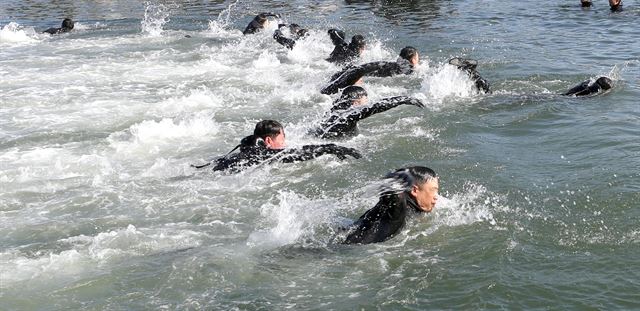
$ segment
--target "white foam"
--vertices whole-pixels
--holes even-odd
[[[179,153],[184,148],[189,148],[205,141],[216,135],[218,131],[218,127],[214,121],[208,116],[197,116],[189,119],[178,121],[168,118],[164,118],[159,121],[148,120],[135,124],[129,128],[128,132],[121,132],[110,135],[108,139],[110,145],[116,152],[120,156],[137,158],[141,157],[145,158],[154,155],[162,154],[163,155]]]
[[[36,280],[40,282],[61,277],[71,277],[84,274],[89,270],[96,269],[101,266],[119,262],[128,258],[146,256],[162,252],[166,252],[200,246],[202,234],[189,230],[169,226],[165,228],[140,230],[130,224],[127,228],[100,233],[95,237],[77,236],[57,241],[62,245],[71,245],[72,249],[62,251],[58,253],[50,253],[37,257],[26,256],[16,251],[8,251],[0,253],[0,271],[2,271],[2,282],[0,282],[0,288],[10,287],[14,283],[19,281]]]
[[[459,69],[452,65],[445,64],[435,69],[434,73],[425,77],[422,83],[422,93],[426,95],[427,99],[434,101],[441,101],[449,97],[458,97],[467,98],[478,94],[474,83],[470,78],[467,73]]]
[[[8,45],[23,44],[37,42],[37,35],[32,27],[24,28],[17,23],[11,22],[1,28],[0,33],[0,45]]]

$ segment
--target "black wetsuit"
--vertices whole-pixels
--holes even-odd
[[[399,193],[389,193],[381,195],[377,204],[358,219],[354,224],[350,232],[343,243],[348,244],[364,244],[382,242],[387,240],[395,235],[402,229],[406,222],[406,218],[411,214],[421,213],[416,201],[409,193],[405,192]]]
[[[313,134],[321,138],[337,138],[349,136],[356,136],[358,132],[357,122],[377,113],[383,112],[403,104],[424,107],[420,100],[404,96],[398,96],[384,99],[372,105],[363,107],[351,107],[345,110],[338,110],[332,111],[330,115],[323,121]]]
[[[297,29],[290,28],[292,36],[292,38],[288,38],[282,33],[281,28],[287,26],[283,24],[280,24],[278,29],[274,33],[273,38],[279,43],[289,49],[293,49],[295,45],[297,40],[305,36],[307,32],[306,29]]]
[[[585,96],[591,95],[595,95],[603,91],[605,91],[611,88],[610,80],[607,78],[601,78],[593,82],[589,80],[582,82],[561,95]],[[604,79],[608,80],[608,83],[600,83],[600,79]]]
[[[357,150],[332,144],[325,144],[323,145],[306,145],[299,148],[285,149],[269,149],[262,145],[250,146],[241,146],[240,152],[223,157],[215,160],[213,170],[218,171],[227,170],[231,172],[238,172],[247,168],[253,166],[263,163],[270,163],[277,162],[290,163],[304,161],[316,158],[323,155],[330,154],[336,155],[341,160],[346,159],[346,155],[356,158],[362,157]]]
[[[407,60],[401,58],[395,62],[384,61],[372,62],[356,66],[350,66],[332,76],[329,84],[320,91],[323,94],[332,94],[336,93],[341,89],[354,84],[357,81],[364,76],[387,77],[403,74],[408,75],[414,72],[413,67]]]
[[[476,69],[477,65],[477,61],[469,59],[465,59],[457,57],[450,59],[448,63],[455,66],[459,69],[466,72],[470,78],[474,83],[477,90],[486,93],[491,93],[490,86],[489,82],[480,76]]]
[[[54,35],[54,34],[58,34],[68,32],[72,30],[72,28],[60,27],[62,28],[57,28],[53,27],[55,28],[50,28],[42,32],[44,33],[48,33]]]
[[[359,51],[352,49],[349,45],[344,39],[344,32],[336,29],[330,29],[328,32],[331,39],[334,45],[334,49],[326,60],[333,63],[341,64],[345,64],[353,61],[359,57]]]
[[[490,94],[491,93],[490,86],[489,82],[480,76],[478,72],[474,70],[470,72],[468,72],[468,73],[472,81],[474,81],[476,87],[478,91],[481,91],[485,93]]]
[[[279,18],[279,14],[269,13],[261,13],[254,17],[254,18],[247,26],[243,32],[243,35],[252,34],[254,34],[264,29],[264,26],[258,21],[263,20],[267,18],[268,17],[274,17]]]

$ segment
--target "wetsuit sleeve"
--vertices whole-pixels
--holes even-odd
[[[402,105],[413,105],[424,109],[424,104],[419,100],[414,98],[403,96],[395,96],[397,97],[386,98],[370,106],[354,112],[345,118],[349,121],[356,121],[364,119],[372,115],[389,110],[395,107]]]
[[[44,33],[48,33],[53,35],[54,34],[58,34],[61,30],[61,28],[50,28],[42,32]]]
[[[356,66],[350,66],[343,70],[333,75],[328,85],[323,88],[320,92],[328,95],[337,93],[341,89],[349,86],[354,84],[361,78],[370,72],[376,70],[374,63],[369,63],[364,65]]]
[[[333,144],[325,144],[323,145],[306,145],[298,149],[292,149],[284,151],[282,156],[280,157],[280,161],[286,163],[304,161],[316,158],[323,155],[329,154],[336,155],[339,159],[343,160],[350,156],[354,158],[361,158],[361,154],[356,149],[340,146]]]
[[[370,209],[356,221],[351,232],[346,238],[344,244],[364,244],[382,242],[392,237],[404,226],[407,213],[407,209],[404,197],[404,193],[399,194],[386,194],[381,196],[379,201],[374,208]]]
[[[329,28],[328,33],[334,45],[334,46],[343,45],[347,45],[347,44],[344,39],[345,37],[345,33],[337,29],[330,29]]]
[[[293,49],[295,45],[295,40],[288,38],[284,36],[280,29],[279,29],[275,31],[273,36],[276,41],[282,45],[289,49]]]
[[[377,62],[366,64],[368,67],[364,71],[367,76],[384,77],[388,77],[396,75],[403,73],[401,66],[396,62],[386,62],[380,61],[382,62]]]
[[[473,71],[471,75],[472,80],[475,82],[475,85],[478,90],[487,93],[491,93],[490,89],[490,85],[488,81],[481,77],[477,71]]]
[[[589,81],[585,81],[583,82],[564,93],[563,95],[574,95],[578,96],[582,95],[581,92],[583,92],[588,89]]]

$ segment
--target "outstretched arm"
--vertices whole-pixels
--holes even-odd
[[[287,163],[304,161],[316,158],[323,155],[330,154],[336,155],[341,160],[343,160],[350,156],[357,159],[361,157],[361,154],[356,149],[340,146],[333,144],[325,144],[321,145],[306,145],[298,149],[292,149],[284,151],[278,158],[281,162]]]
[[[280,29],[277,29],[274,33],[273,38],[279,43],[289,49],[293,49],[295,45],[295,40],[288,38],[284,36]]]
[[[420,100],[413,98],[405,96],[395,96],[397,97],[386,98],[372,105],[355,111],[347,116],[346,119],[350,121],[356,121],[364,119],[374,114],[386,111],[391,109],[400,105],[413,105],[424,109],[424,104]]]
[[[336,29],[330,29],[329,28],[328,33],[334,45],[335,46],[342,45],[346,45],[345,38],[345,34],[343,31]]]

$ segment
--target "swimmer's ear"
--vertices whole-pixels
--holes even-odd
[[[257,138],[255,142],[255,144],[256,146],[265,147],[267,146],[267,144],[265,140],[261,138]],[[266,138],[268,139],[271,138],[267,136]]]

